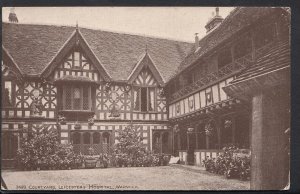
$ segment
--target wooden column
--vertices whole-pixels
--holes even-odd
[[[189,150],[190,146],[189,137],[189,133],[187,131],[186,135],[187,133],[186,137],[187,135],[187,150]]]
[[[180,135],[177,135],[178,145],[178,150],[181,150],[182,148]]]
[[[83,132],[80,132],[80,144],[83,144]]]
[[[209,149],[209,136],[208,135],[204,136],[206,137],[206,149]]]
[[[90,132],[90,144],[93,144],[93,132]]]
[[[252,60],[255,60],[256,56],[255,55],[255,47],[254,36],[254,34],[255,36],[254,31],[251,31],[250,35],[251,37],[251,48],[252,56]]]
[[[236,140],[235,142],[236,138],[236,134],[235,136],[236,130],[236,116],[234,113],[231,117],[232,125],[232,143],[235,144]]]
[[[222,148],[221,147],[221,129],[223,129],[223,125],[221,125],[222,123],[221,124],[221,119],[219,116],[216,120],[217,124],[217,133],[218,145],[218,149]]]
[[[100,142],[102,154],[103,152],[104,154],[103,149],[103,132],[100,132]]]
[[[174,156],[175,154],[175,134],[174,129],[171,134],[172,136],[172,152]]]
[[[159,132],[160,146],[160,152],[161,154],[163,150],[162,149],[162,143],[163,145],[162,140],[162,132]]]
[[[284,132],[287,127],[286,121],[289,116],[287,112],[284,112],[288,109],[282,105],[286,104],[290,100],[284,97],[277,91],[274,95],[269,92],[261,92],[255,95],[252,100],[252,124],[251,153],[252,153],[251,160],[251,179],[250,188],[254,190],[279,190],[284,188],[287,183],[288,169],[288,157],[285,149],[286,139]]]
[[[198,128],[198,124],[197,126],[196,124],[194,129],[196,133],[195,136],[196,134],[196,148],[197,150],[199,146],[198,145],[198,129],[197,131]]]

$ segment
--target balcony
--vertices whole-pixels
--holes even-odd
[[[242,57],[235,60],[231,63],[221,68],[216,72],[213,72],[208,74],[202,78],[189,85],[184,87],[170,96],[170,103],[171,103],[180,98],[183,98],[187,96],[196,91],[198,91],[206,87],[224,79],[228,77],[236,74],[242,70],[249,66],[254,62],[254,58],[252,57],[258,58],[265,54],[268,50],[270,50],[275,43],[273,42],[272,42],[260,48],[255,50],[254,54],[250,53]]]

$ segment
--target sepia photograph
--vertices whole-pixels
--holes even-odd
[[[200,7],[104,7],[89,7],[2,7],[2,14],[1,135],[1,191],[46,191],[68,191],[157,190],[290,190],[290,185],[291,55],[291,7]]]

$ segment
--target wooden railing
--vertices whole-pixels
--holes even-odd
[[[170,102],[171,102],[189,94],[207,86],[211,84],[216,81],[221,80],[225,78],[229,75],[231,75],[239,72],[243,69],[249,66],[254,62],[254,58],[252,57],[258,58],[262,56],[269,50],[273,47],[275,43],[273,42],[272,42],[258,49],[256,49],[254,53],[250,53],[242,57],[235,60],[231,63],[221,68],[216,72],[213,72],[208,74],[202,78],[196,81],[190,85],[186,86],[173,94],[171,94],[170,98]]]

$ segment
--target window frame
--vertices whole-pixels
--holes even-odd
[[[156,96],[157,92],[156,87],[146,86],[148,87],[134,87],[133,94],[133,112],[141,112],[145,113],[152,112],[157,112],[157,100],[155,96]],[[146,111],[142,111],[142,101],[141,92],[142,88],[146,88],[147,90],[146,94],[147,98],[146,102],[145,102],[147,106],[147,110]],[[153,97],[153,102],[154,102],[153,106],[153,110],[149,110],[149,100],[150,90],[148,89],[153,89],[154,94]],[[139,110],[135,109],[135,105],[136,101],[134,98],[135,98],[135,92],[139,93],[138,94],[137,96],[139,97]]]
[[[16,103],[16,84],[13,78],[2,78],[2,83],[1,81],[2,87],[1,91],[2,93],[3,94],[4,94],[6,88],[5,85],[6,82],[11,82],[11,88],[10,95],[11,105],[8,106],[4,104],[5,97],[4,96],[4,95],[2,95],[2,99],[1,102],[2,108],[14,108]]]
[[[62,87],[62,95],[61,93],[62,99],[61,110],[66,111],[93,111],[93,106],[92,106],[95,96],[92,96],[92,93],[95,88],[88,84],[84,84],[78,85],[76,83],[72,84],[68,83],[69,84],[63,84]],[[75,106],[74,93],[75,88],[79,88],[80,90],[80,107],[79,109],[75,109],[74,106]],[[71,108],[66,108],[66,88],[71,88]],[[83,91],[87,86],[88,92],[88,97],[87,95],[88,103],[88,109],[84,109],[84,91]]]

